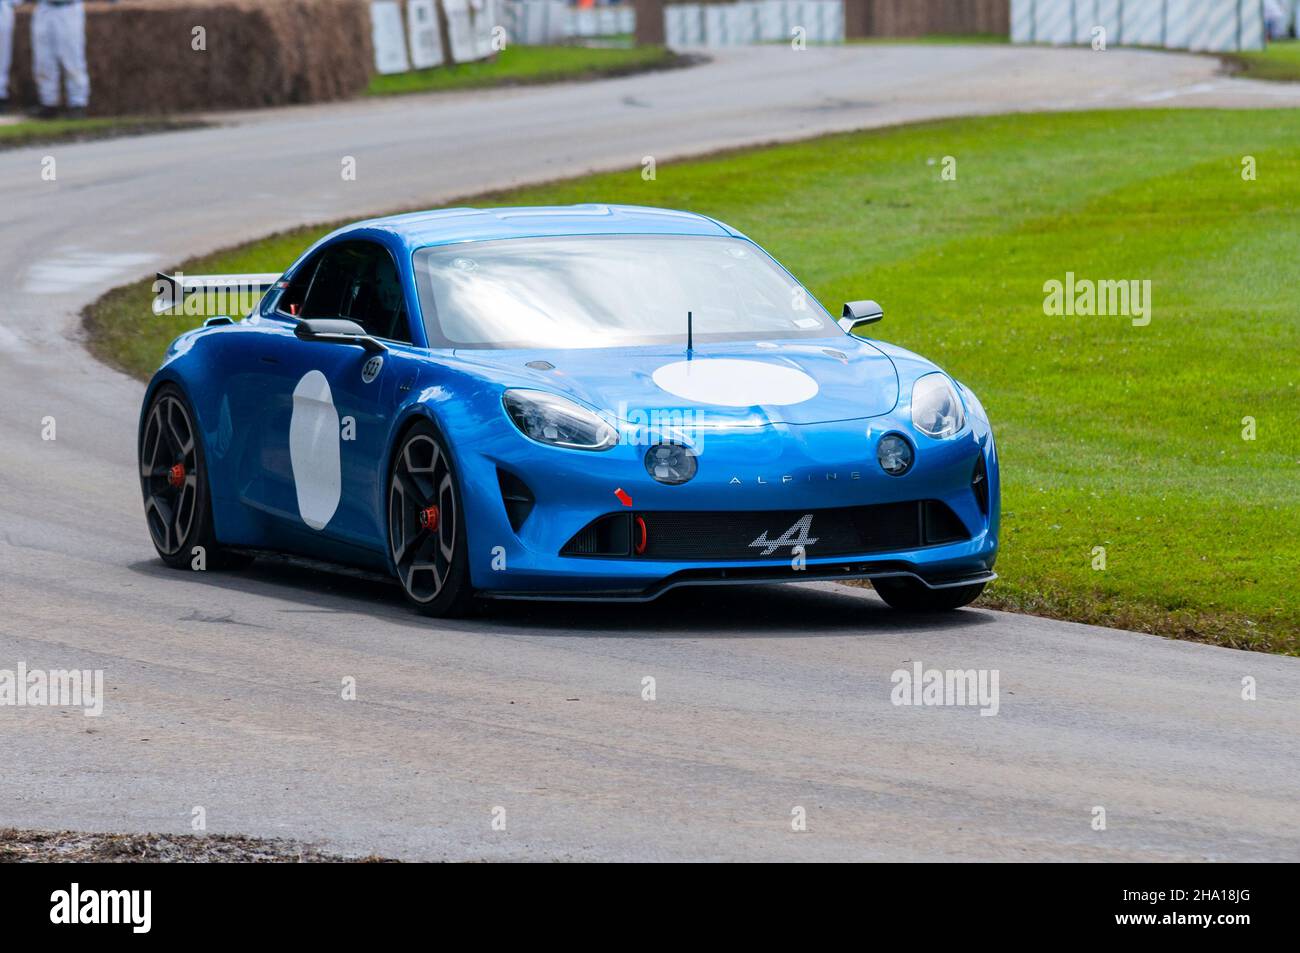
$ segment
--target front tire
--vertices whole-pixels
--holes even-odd
[[[937,612],[952,611],[967,606],[982,594],[987,583],[982,583],[932,590],[918,579],[907,577],[886,577],[872,580],[872,584],[879,596],[893,609],[908,612]]]
[[[390,554],[394,570],[408,601],[420,612],[429,616],[452,617],[466,614],[472,606],[473,591],[469,581],[467,541],[458,482],[444,443],[435,426],[423,420],[410,427],[401,440],[390,472],[388,513]]]
[[[138,446],[139,469],[147,523],[152,541],[159,556],[170,567],[180,569],[218,569],[243,567],[252,561],[250,557],[222,549],[215,536],[205,458],[201,441],[189,403],[179,387],[168,382],[158,388],[145,415]],[[195,547],[201,547],[202,561],[196,564],[199,554]]]

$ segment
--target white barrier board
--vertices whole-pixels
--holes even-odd
[[[502,19],[508,34],[508,42],[523,45],[543,45],[555,43],[567,37],[572,21],[565,0],[506,0]]]
[[[385,75],[406,72],[410,69],[400,3],[395,0],[374,0],[370,6],[373,48],[375,56],[375,67],[378,73]]]
[[[1072,44],[1074,38],[1074,6],[1072,0],[1036,0],[1034,7],[1034,42],[1060,45]]]
[[[1266,25],[1263,18],[1263,6],[1252,2],[1244,4],[1241,15],[1240,50],[1262,50],[1267,46]],[[1292,21],[1300,29],[1300,0],[1296,0],[1294,17]]]
[[[1120,16],[1120,0],[1075,0],[1074,7],[1075,42],[1082,45],[1092,45],[1103,36],[1107,47],[1119,44],[1121,27]]]
[[[443,61],[443,53],[441,32],[436,9],[436,0],[407,0],[407,30],[410,48],[410,62],[414,69],[425,69],[441,65]]]
[[[473,27],[469,0],[442,0],[447,19],[449,42],[452,59],[458,63],[469,62],[477,59],[477,47]]]
[[[492,46],[494,28],[501,24],[497,0],[471,0],[472,17],[476,56],[479,59],[486,59],[494,53]]]
[[[793,40],[796,28],[808,43],[838,43],[844,40],[844,0],[742,0],[736,3],[716,4],[670,4],[665,7],[665,41],[670,48],[699,46],[719,47]]]
[[[787,4],[784,0],[762,0],[759,4],[759,29],[760,41],[764,42],[787,41],[791,39],[788,25]]]
[[[665,20],[666,42],[670,48],[697,47],[705,45],[704,20],[701,4],[673,4],[665,7]]]
[[[1145,3],[1125,3],[1122,10],[1120,42],[1125,45],[1156,47],[1165,45],[1164,27],[1165,15],[1163,3],[1153,1]]]
[[[1089,0],[1010,0],[1010,37],[1015,43],[1093,44],[1098,27],[1104,28],[1107,46],[1152,46],[1208,52],[1222,52],[1263,48],[1265,41],[1261,0]]]
[[[1035,6],[1033,0],[1011,0],[1010,17],[1010,38],[1012,43],[1030,43],[1034,41]]]

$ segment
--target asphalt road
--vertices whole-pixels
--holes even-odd
[[[651,607],[508,606],[477,620],[437,623],[410,615],[391,586],[274,560],[237,574],[171,573],[154,558],[143,521],[132,456],[141,385],[100,366],[81,350],[76,312],[108,287],[234,241],[309,222],[442,201],[488,188],[640,163],[718,148],[935,116],[1033,109],[1149,105],[1300,105],[1300,89],[1224,79],[1209,58],[1150,53],[959,48],[853,47],[794,51],[774,47],[729,52],[696,69],[591,84],[335,105],[227,118],[233,127],[0,153],[0,669],[104,669],[107,697],[102,718],[58,708],[0,708],[0,826],[188,832],[193,808],[204,807],[208,831],[301,837],[344,851],[416,858],[1165,859],[1295,860],[1300,854],[1300,669],[1295,661],[978,609],[906,623],[868,592],[825,584],[677,594]],[[927,668],[997,670],[1001,701],[995,718],[971,708],[891,705],[891,673],[919,661]],[[358,179],[341,180],[343,156],[356,157]],[[1257,680],[1258,700],[1241,699],[1245,676]],[[57,179],[42,180],[42,157],[54,156]],[[356,679],[356,701],[340,698],[343,678]],[[57,439],[41,440],[44,417],[55,417]],[[655,678],[656,700],[642,699],[643,677]],[[791,830],[796,808],[806,811],[807,831]],[[1106,831],[1093,830],[1096,806],[1106,808]]]

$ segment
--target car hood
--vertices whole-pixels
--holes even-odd
[[[689,412],[694,423],[723,425],[806,424],[872,417],[890,412],[899,400],[899,380],[893,361],[869,342],[845,336],[836,338],[701,345],[688,355],[682,345],[552,350],[458,350],[457,359],[507,387],[525,387],[563,394],[586,404],[603,414],[633,423],[646,423],[648,415]]]

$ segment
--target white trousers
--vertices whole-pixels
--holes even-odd
[[[60,101],[60,73],[66,74],[67,106],[81,109],[88,105],[90,87],[85,54],[85,11],[81,2],[60,5],[38,2],[31,19],[31,31],[33,66],[39,101],[42,106],[57,107]]]
[[[9,99],[9,82],[12,60],[14,22],[14,10],[9,0],[0,0],[0,99]]]

